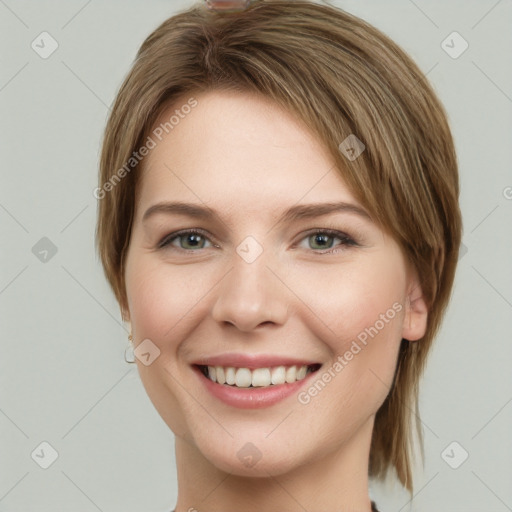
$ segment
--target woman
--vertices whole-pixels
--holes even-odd
[[[451,294],[461,236],[456,153],[444,110],[418,67],[390,39],[365,22],[338,9],[305,1],[259,1],[237,10],[212,9],[202,3],[167,20],[147,38],[119,92],[106,128],[101,157],[97,241],[101,260],[126,322],[130,323],[140,377],[151,400],[175,437],[179,492],[175,511],[377,511],[368,494],[368,476],[384,477],[390,469],[412,494],[413,420],[417,421],[418,381]]]

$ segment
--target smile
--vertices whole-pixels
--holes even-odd
[[[320,364],[314,364],[310,365],[298,365],[266,367],[251,369],[245,367],[221,366],[215,366],[197,365],[200,371],[213,382],[218,384],[240,388],[245,388],[268,387],[286,384],[291,384],[304,379],[308,374],[318,370]]]
[[[192,365],[194,372],[198,377],[205,392],[226,405],[240,409],[259,409],[269,407],[298,394],[303,387],[308,385],[314,374],[321,368],[322,364],[283,364],[258,367],[260,366],[246,362],[248,366],[224,366],[196,364]],[[233,360],[229,364],[234,365]]]

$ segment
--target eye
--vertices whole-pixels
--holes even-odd
[[[341,231],[323,228],[325,229],[316,229],[309,233],[301,240],[305,240],[311,245],[305,248],[313,249],[315,253],[323,250],[320,254],[327,254],[340,252],[338,249],[330,250],[325,250],[333,247],[333,241],[337,239],[341,242],[335,247],[359,246],[357,242],[349,236]],[[210,243],[212,247],[217,247],[200,229],[189,229],[169,234],[159,242],[158,248],[165,248],[189,251],[194,251],[197,249],[204,249],[206,243]],[[173,242],[178,241],[178,246]]]
[[[303,240],[305,240],[310,244],[309,248],[311,248],[316,252],[323,249],[332,249],[334,240],[337,239],[341,242],[337,247],[350,246],[358,246],[357,242],[346,234],[337,230],[325,229],[315,229],[314,231],[309,233]],[[339,249],[322,251],[321,254],[334,253],[339,252]]]
[[[190,229],[181,231],[168,235],[158,244],[158,248],[163,248],[171,246],[174,248],[190,251],[194,251],[196,249],[201,249],[205,248],[205,242],[210,240],[200,230],[194,229]],[[178,247],[172,243],[176,240],[180,240]]]

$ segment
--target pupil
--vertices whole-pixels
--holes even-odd
[[[198,241],[198,238],[200,238],[200,235],[194,234],[189,234],[187,239],[187,243],[189,243],[193,246],[195,247]]]
[[[189,240],[192,244],[193,243],[197,242],[197,236],[195,235],[189,235]]]
[[[321,246],[326,243],[325,242],[326,238],[330,238],[329,237],[328,235],[316,234],[318,235],[314,235],[315,241],[315,243],[319,244]]]

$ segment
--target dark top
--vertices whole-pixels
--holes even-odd
[[[372,512],[379,512],[377,508],[375,503],[372,500],[371,504]],[[170,512],[175,512],[174,510]]]

